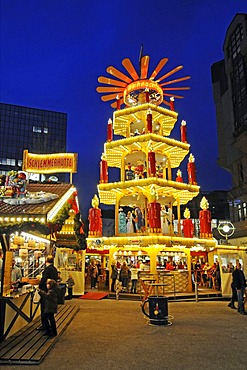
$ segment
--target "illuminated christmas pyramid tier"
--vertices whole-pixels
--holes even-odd
[[[161,204],[173,203],[174,206],[185,204],[199,194],[200,187],[199,186],[181,183],[174,181],[170,181],[163,179],[151,178],[140,180],[134,180],[122,182],[107,183],[98,185],[98,191],[100,198],[102,204],[115,205],[119,202],[121,206],[128,206],[132,207],[136,205],[143,207],[146,201],[151,202],[151,189],[153,186],[158,196],[157,201]]]
[[[136,106],[123,109],[115,111],[113,115],[114,122],[113,127],[114,133],[117,135],[121,135],[127,137],[136,132],[142,133],[143,129],[146,125],[147,112],[151,109],[152,115],[152,132],[160,134],[163,136],[169,136],[177,120],[178,115],[176,112],[160,107],[150,103],[144,103]]]
[[[104,156],[109,168],[110,167],[123,168],[123,156],[125,159],[125,166],[129,165],[134,166],[139,161],[147,161],[148,154],[150,146],[156,154],[156,164],[163,167],[168,160],[171,168],[177,168],[181,163],[189,152],[190,146],[189,144],[169,138],[167,138],[157,134],[149,133],[127,138],[105,143],[104,150]]]

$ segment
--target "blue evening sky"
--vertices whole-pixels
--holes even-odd
[[[161,72],[165,73],[179,65],[183,65],[184,69],[173,76],[178,77],[192,75],[190,79],[179,86],[190,86],[191,90],[183,92],[184,100],[175,100],[175,109],[179,114],[177,126],[171,136],[179,140],[179,127],[182,119],[187,120],[187,133],[192,152],[196,159],[197,181],[203,191],[229,189],[231,185],[230,176],[217,165],[217,139],[215,109],[213,99],[210,68],[213,63],[223,59],[223,44],[227,28],[237,13],[247,13],[247,0],[151,0],[1,0],[0,5],[1,38],[0,43],[0,101],[6,103],[64,112],[68,113],[68,132],[67,151],[79,153],[78,173],[74,177],[74,182],[78,189],[82,211],[86,213],[91,203],[91,199],[96,192],[99,179],[99,164],[106,136],[107,120],[114,114],[110,104],[102,102],[96,89],[98,85],[97,78],[102,75],[107,77],[106,68],[111,65],[125,72],[121,63],[124,58],[129,57],[137,69],[141,44],[144,44],[144,55],[151,55],[150,71],[154,69],[160,60],[166,56],[170,59]]]

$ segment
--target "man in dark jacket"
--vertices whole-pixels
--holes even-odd
[[[246,280],[243,272],[241,269],[241,265],[239,262],[236,264],[236,268],[233,273],[233,285],[235,288],[237,292],[238,304],[238,312],[239,312],[244,315],[246,315],[247,313],[244,308],[243,297],[245,292],[246,284]]]
[[[54,261],[53,256],[49,255],[46,258],[46,266],[44,270],[43,269],[42,277],[39,284],[39,289],[45,292],[47,292],[47,286],[46,284],[48,279],[53,279],[56,283],[58,278],[58,273],[56,268],[53,264]],[[44,319],[45,304],[45,300],[44,296],[41,296],[40,306],[41,310],[41,326],[36,329],[38,330],[45,330]]]

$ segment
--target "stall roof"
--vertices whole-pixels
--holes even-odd
[[[37,192],[51,193],[57,195],[56,199],[51,200],[46,202],[31,204],[21,204],[15,205],[4,202],[4,198],[2,196],[0,199],[0,216],[10,216],[8,217],[31,215],[40,215],[46,216],[49,211],[55,206],[59,199],[61,199],[71,187],[75,187],[71,184],[51,184],[33,183],[27,185],[27,191],[33,193]]]

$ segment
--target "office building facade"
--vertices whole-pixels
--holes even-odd
[[[59,112],[1,103],[0,104],[0,173],[5,175],[11,170],[20,171],[22,168],[23,150],[27,149],[30,153],[41,154],[66,152],[67,124],[67,114]],[[64,174],[56,174],[60,181],[64,181]]]
[[[224,59],[212,65],[211,70],[214,100],[216,109],[216,113],[219,156],[218,161],[219,165],[230,172],[232,177],[232,189],[228,193],[228,198],[230,209],[230,217],[236,228],[235,233],[235,238],[242,238],[242,242],[247,242],[247,14],[236,14],[228,28],[226,34],[223,47],[224,55]]]

